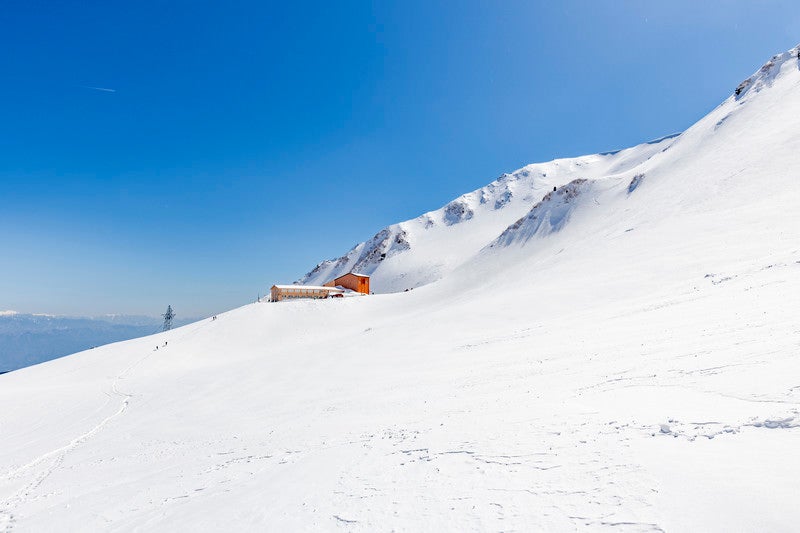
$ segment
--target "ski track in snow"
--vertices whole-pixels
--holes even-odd
[[[61,466],[67,454],[88,440],[100,431],[108,424],[126,411],[133,395],[122,392],[118,389],[119,383],[123,380],[137,367],[153,354],[149,353],[131,364],[115,377],[111,385],[110,394],[123,400],[116,412],[104,418],[89,430],[73,439],[67,444],[43,454],[6,474],[6,480],[9,481],[25,477],[33,478],[9,497],[0,502],[0,530],[7,532],[12,530],[15,523],[15,517],[13,513],[15,507],[29,499],[37,488],[54,472]],[[43,469],[38,469],[39,465],[47,463]]]

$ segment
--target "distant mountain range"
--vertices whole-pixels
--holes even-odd
[[[159,317],[128,315],[110,315],[98,317],[76,317],[18,313],[11,311],[1,311],[0,316],[0,374],[106,344],[126,340],[152,334],[160,330],[162,321]],[[175,320],[176,327],[197,320],[192,318]]]

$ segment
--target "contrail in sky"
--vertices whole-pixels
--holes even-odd
[[[115,89],[100,87],[86,86],[80,86],[80,87],[99,91],[116,93]]]

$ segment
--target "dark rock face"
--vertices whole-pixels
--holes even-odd
[[[474,211],[463,201],[455,201],[446,205],[444,209],[444,223],[449,226],[470,219],[474,216]]]

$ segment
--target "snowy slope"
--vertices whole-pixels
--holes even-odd
[[[11,311],[0,311],[0,373],[14,370],[60,357],[96,346],[148,335],[160,330],[164,319],[144,316],[114,315],[98,317],[76,317],[18,313]],[[177,325],[183,325],[198,319],[176,319]]]
[[[796,214],[800,199],[800,66],[797,48],[754,76],[749,85],[650,158],[595,174],[567,175],[500,225],[469,257],[459,255],[448,275],[414,291],[363,298],[254,304],[163,334],[107,346],[0,376],[0,531],[103,530],[447,531],[484,530],[565,531],[794,531],[799,521],[800,435],[800,223]],[[439,228],[482,223],[485,212],[475,211],[471,220]]]
[[[485,187],[463,195],[437,210],[426,213],[417,218],[386,227],[370,239],[357,245],[342,257],[322,262],[298,281],[304,284],[321,284],[352,271],[371,275],[371,289],[377,293],[396,292],[421,286],[440,279],[471,258],[510,224],[521,216],[547,192],[574,179],[599,178],[634,169],[670,145],[677,135],[670,136],[624,150],[529,165],[510,174],[504,174]]]

